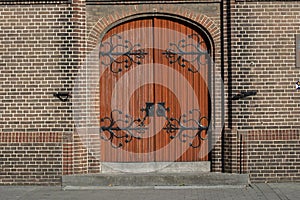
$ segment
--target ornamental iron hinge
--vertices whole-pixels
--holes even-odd
[[[207,50],[203,50],[202,44],[206,42],[202,41],[201,40],[201,36],[197,34],[190,34],[192,35],[188,35],[186,39],[179,40],[178,44],[174,43],[169,43],[169,48],[165,50],[162,54],[166,56],[166,57],[169,61],[170,65],[176,63],[183,68],[185,68],[188,64],[188,71],[195,73],[200,72],[200,69],[202,65],[206,65],[208,62],[208,55],[209,55]],[[196,39],[197,43],[196,44],[192,43],[187,43],[190,41],[195,41]]]
[[[124,142],[127,143],[131,142],[134,138],[137,139],[141,139],[143,134],[150,128],[146,126],[145,122],[148,117],[164,117],[166,121],[165,125],[162,129],[168,134],[170,139],[178,138],[181,142],[186,143],[190,137],[193,141],[196,139],[196,142],[190,142],[189,146],[196,148],[201,147],[201,140],[207,140],[207,134],[209,121],[207,117],[201,115],[200,109],[191,109],[188,113],[181,115],[178,119],[171,117],[166,116],[170,111],[170,109],[165,107],[165,102],[161,102],[156,104],[152,102],[147,102],[146,107],[141,109],[144,114],[143,118],[134,119],[131,115],[125,114],[121,111],[116,109],[111,112],[109,117],[105,117],[100,120],[100,138],[106,141],[110,142],[112,147],[117,148],[124,146]],[[195,116],[196,113],[197,118],[189,118],[189,116]],[[206,131],[204,138],[203,136],[203,131]],[[186,132],[188,131],[193,131],[192,134]],[[105,125],[101,125],[102,124],[107,124]],[[124,141],[121,139],[125,139]]]
[[[128,40],[124,40],[121,35],[113,34],[109,39],[109,40],[104,42],[100,44],[100,50],[99,55],[101,62],[102,66],[109,67],[111,72],[116,73],[122,72],[125,69],[123,68],[128,69],[134,64],[140,65],[141,64],[141,60],[145,58],[145,55],[149,54],[143,49],[139,49],[141,45],[139,43],[135,44],[133,44]]]

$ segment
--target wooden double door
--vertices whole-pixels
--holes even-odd
[[[103,38],[100,47],[100,109],[101,162],[163,162],[176,161],[180,162],[193,161],[208,161],[208,130],[210,114],[209,109],[208,73],[209,63],[209,49],[200,31],[180,21],[156,17],[137,19],[123,23],[109,30]]]

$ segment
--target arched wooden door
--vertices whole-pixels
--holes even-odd
[[[101,161],[106,162],[154,162],[177,161],[181,162],[192,161],[208,161],[208,146],[209,104],[208,80],[209,52],[207,44],[198,30],[185,25],[180,21],[172,20],[165,18],[154,17],[140,19],[124,23],[115,27],[108,31],[102,40],[100,48],[100,67],[101,71],[100,84],[100,115]]]

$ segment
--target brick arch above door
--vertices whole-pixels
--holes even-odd
[[[145,5],[137,7],[128,7],[120,12],[118,11],[112,11],[111,14],[104,16],[99,16],[98,20],[88,32],[87,35],[87,48],[89,52],[99,45],[101,37],[112,27],[116,26],[118,24],[131,19],[149,16],[166,16],[186,20],[190,23],[194,23],[198,26],[203,28],[203,30],[211,40],[211,46],[214,46],[214,49],[219,49],[221,31],[219,25],[211,18],[206,15],[183,8],[177,9],[179,8],[173,5],[169,5],[166,7],[160,7],[156,5]]]

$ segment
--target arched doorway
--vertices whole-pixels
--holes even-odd
[[[207,38],[199,28],[187,25],[184,21],[161,17],[148,17],[125,22],[109,30],[103,38],[100,47],[100,66],[101,71],[100,84],[100,115],[101,161],[106,162],[163,162],[176,161],[180,162],[205,161],[209,160],[208,151],[208,128],[210,120],[210,102],[208,86],[209,80],[210,54],[210,47],[207,42]]]

